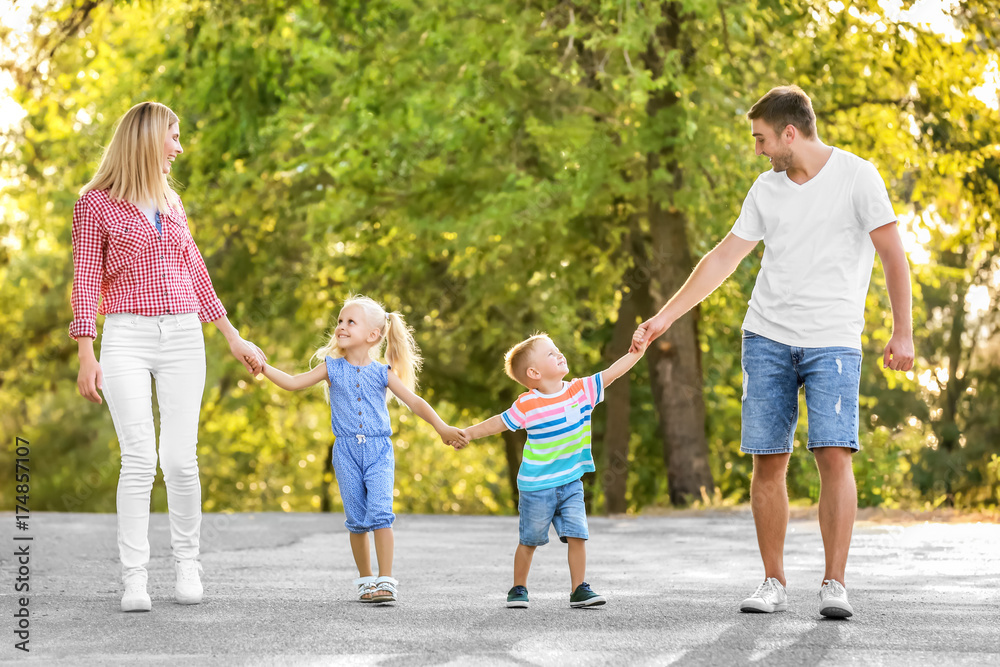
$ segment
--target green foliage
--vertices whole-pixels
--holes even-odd
[[[40,9],[29,62],[7,64],[19,85],[11,95],[28,115],[6,135],[0,185],[0,303],[2,432],[36,444],[35,509],[112,511],[117,473],[117,441],[106,410],[75,395],[76,351],[66,336],[71,279],[70,216],[79,188],[92,174],[114,120],[135,102],[156,98],[178,111],[185,154],[174,165],[193,229],[230,319],[284,370],[303,370],[349,292],[366,293],[401,311],[415,328],[426,358],[421,394],[456,424],[477,421],[505,409],[521,390],[501,374],[502,352],[536,329],[548,331],[568,355],[574,375],[600,370],[620,302],[644,288],[664,258],[633,256],[628,239],[648,240],[650,198],[684,213],[693,256],[701,257],[728,231],[762,163],[754,156],[743,114],[758,96],[777,83],[798,82],[814,97],[822,140],[873,159],[886,179],[905,230],[923,241],[913,266],[918,367],[907,376],[881,371],[879,364],[893,321],[879,266],[868,299],[862,387],[862,452],[856,459],[861,504],[894,506],[926,502],[995,507],[1000,436],[1000,338],[998,334],[998,114],[969,92],[983,80],[1000,31],[987,2],[965,2],[954,11],[965,38],[957,42],[886,18],[874,0],[840,11],[793,0],[563,5],[445,2],[428,9],[404,0],[373,2],[158,0],[150,3],[98,4],[80,24],[73,3]],[[329,465],[329,413],[318,390],[291,395],[246,377],[214,330],[206,330],[209,365],[200,439],[206,510],[338,509]],[[510,512],[513,508],[499,436],[455,454],[414,416],[397,411],[397,509],[418,512]],[[738,453],[741,385],[739,327],[760,262],[752,258],[701,306],[699,323],[712,471],[723,502],[747,500],[752,460]],[[647,368],[633,369],[629,511],[666,502],[666,476]],[[791,465],[790,495],[816,500],[819,482],[802,423]],[[678,102],[651,121],[646,102],[661,90],[673,91]],[[663,146],[677,146],[678,164],[650,167],[647,155]],[[675,28],[683,48],[667,49],[661,37]],[[595,503],[602,495],[599,474],[588,482]],[[165,507],[159,481],[153,506]]]

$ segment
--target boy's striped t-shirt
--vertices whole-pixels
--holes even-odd
[[[503,421],[510,430],[526,429],[528,435],[517,479],[518,490],[531,491],[556,487],[577,480],[584,474],[595,470],[591,448],[591,415],[593,408],[604,399],[602,375],[598,374],[565,382],[561,391],[554,394],[543,394],[534,389],[521,395],[508,410],[500,414]]]

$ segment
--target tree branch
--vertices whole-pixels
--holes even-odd
[[[559,62],[561,64],[573,53],[574,45],[574,36],[570,34],[567,45]],[[575,25],[575,17],[573,8],[570,6],[569,13],[569,26]]]
[[[870,105],[883,106],[894,106],[904,108],[912,104],[915,100],[909,97],[904,97],[900,99],[892,98],[885,98],[855,101],[841,104],[834,107],[824,108],[815,112],[817,117],[825,117],[841,111],[849,111]]]
[[[719,8],[721,18],[722,38],[724,49],[730,59],[735,60],[735,58],[730,48],[728,27],[724,4],[720,3]]]
[[[112,4],[112,0],[85,0],[78,6],[74,7],[70,16],[61,23],[58,28],[45,37],[36,48],[33,60],[33,65],[21,72],[14,72],[19,85],[27,89],[37,76],[39,69],[43,63],[53,58],[57,50],[79,30],[90,18],[90,14],[103,3]]]

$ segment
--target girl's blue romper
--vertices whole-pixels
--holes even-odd
[[[326,357],[326,364],[330,387],[331,423],[335,438],[333,462],[346,517],[345,525],[351,533],[363,533],[392,526],[395,516],[392,510],[394,482],[394,452],[390,437],[392,433],[386,398],[389,366],[373,361],[363,366],[354,366],[345,359]]]

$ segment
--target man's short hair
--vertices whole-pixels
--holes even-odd
[[[761,119],[769,124],[777,133],[781,133],[787,125],[793,125],[808,138],[816,136],[816,119],[809,96],[799,87],[795,85],[774,87],[756,102],[748,112],[747,117],[751,120]]]
[[[550,340],[547,334],[541,333],[534,335],[510,348],[504,356],[504,366],[506,374],[512,379],[526,387],[528,379],[526,373],[531,363],[531,353],[538,342],[542,340]]]

